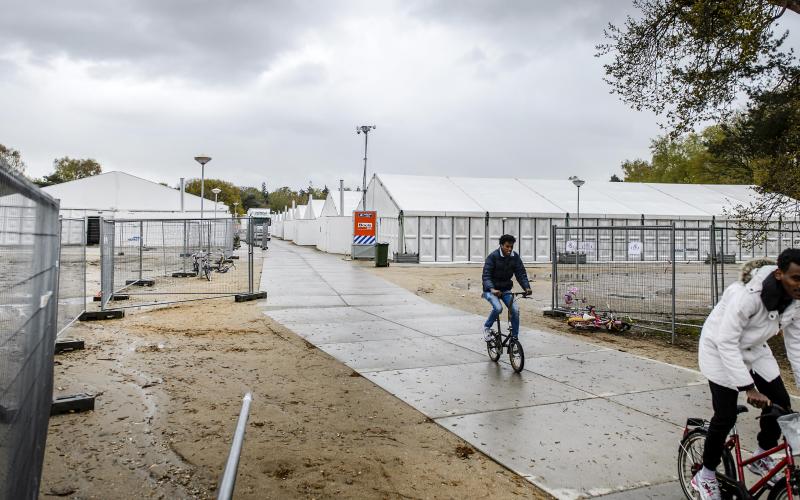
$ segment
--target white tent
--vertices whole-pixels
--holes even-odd
[[[181,208],[181,191],[124,172],[114,171],[94,176],[46,187],[42,189],[60,202],[62,216],[67,217],[102,216],[106,218],[134,218],[138,219],[189,218],[200,217],[200,197],[188,193],[184,193],[183,212]],[[204,218],[214,218],[214,200],[206,199],[203,204]],[[223,203],[217,202],[216,213],[218,217],[230,217],[229,208]]]
[[[421,261],[482,261],[501,235],[507,233],[517,236],[519,252],[526,261],[548,261],[550,257],[550,226],[577,226],[577,188],[568,180],[501,178],[481,178],[376,174],[370,182],[367,193],[367,210],[377,210],[379,219],[378,240],[390,243],[390,252],[418,253]],[[725,221],[727,209],[750,202],[756,195],[751,186],[731,185],[702,185],[635,183],[622,183],[587,181],[580,190],[580,223],[587,226],[614,225],[671,224],[673,220],[678,227],[707,227],[713,218]]]
[[[323,216],[337,216],[341,215],[350,216],[357,209],[362,197],[360,192],[350,191],[341,192],[338,190],[336,191],[330,191],[327,196],[321,214]],[[339,207],[341,194],[344,198],[344,211],[342,212]]]
[[[309,199],[308,203],[304,212],[296,224],[296,236],[294,241],[297,245],[312,246],[316,246],[319,238],[320,230],[320,226],[318,218],[322,210],[326,200],[319,200]]]

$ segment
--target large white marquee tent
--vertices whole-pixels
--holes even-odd
[[[549,261],[551,256],[551,226],[577,225],[578,189],[568,180],[509,178],[482,178],[375,174],[367,190],[367,210],[377,210],[379,219],[378,240],[390,243],[390,252],[417,253],[421,262],[481,262],[496,244],[500,235],[507,233],[517,236],[519,251],[525,261]],[[580,191],[580,223],[586,226],[620,226],[670,224],[674,221],[680,228],[700,228],[709,226],[713,217],[720,222],[726,220],[726,211],[740,204],[747,204],[757,196],[750,186],[734,185],[701,185],[609,182],[587,181]]]

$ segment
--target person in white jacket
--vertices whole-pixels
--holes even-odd
[[[764,259],[747,263],[743,268],[741,280],[730,285],[703,325],[698,352],[700,370],[709,381],[714,414],[710,422],[703,455],[703,467],[693,478],[691,484],[703,500],[716,500],[721,498],[714,471],[720,463],[725,441],[736,421],[738,394],[745,391],[748,403],[765,411],[773,402],[788,410],[791,402],[780,375],[779,367],[767,343],[768,339],[783,332],[787,356],[800,386],[800,282],[800,249],[787,249],[780,254],[777,263]],[[775,419],[760,419],[757,454],[776,446],[781,433]],[[776,464],[770,456],[748,466],[755,474],[763,475]]]

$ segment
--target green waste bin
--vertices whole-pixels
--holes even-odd
[[[388,243],[375,243],[375,267],[388,267],[389,263],[388,259],[389,245]]]

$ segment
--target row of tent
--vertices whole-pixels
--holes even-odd
[[[507,233],[517,236],[519,252],[527,262],[548,262],[552,254],[551,230],[552,226],[614,226],[675,225],[688,235],[684,246],[693,248],[701,246],[692,241],[707,238],[700,229],[709,227],[713,219],[726,227],[736,222],[726,220],[737,206],[747,206],[759,196],[751,185],[702,185],[587,181],[580,190],[580,211],[578,211],[578,191],[569,179],[492,178],[375,174],[367,188],[366,208],[377,212],[377,241],[390,244],[390,257],[396,252],[417,255],[420,262],[480,262],[496,245],[500,235]],[[350,254],[353,232],[351,210],[361,210],[360,193],[350,192],[343,216],[338,209],[338,192],[332,192],[325,201],[312,201],[309,205],[289,208],[279,215],[272,228],[275,235],[300,245],[313,245],[322,250],[334,253]],[[738,248],[735,230],[726,231],[726,247],[744,257],[750,249]],[[788,228],[796,226],[797,221],[776,221],[776,230]],[[635,239],[637,235],[632,231],[626,238]],[[557,241],[556,245],[566,245],[567,241]]]

